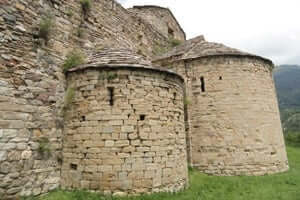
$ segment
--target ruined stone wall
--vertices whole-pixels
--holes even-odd
[[[75,96],[66,114],[63,155],[64,159],[62,170],[62,188],[81,188],[102,191],[106,193],[122,194],[127,193],[132,194],[164,191],[173,192],[185,187],[187,183],[186,139],[184,127],[183,88],[183,82],[179,77],[157,71],[129,68],[105,70],[100,68],[74,72],[68,74],[68,87],[74,88]],[[113,94],[110,93],[109,88],[113,88]]]
[[[253,58],[233,57],[214,57],[200,58],[193,61],[180,62],[176,64],[161,63],[186,76],[187,84],[191,86],[187,88],[187,104],[190,123],[190,151],[191,165],[208,174],[221,175],[258,175],[269,174],[284,171],[288,169],[285,147],[283,137],[277,100],[270,68],[270,64],[258,59]],[[203,76],[203,82],[200,81]]]
[[[134,13],[135,13],[140,17],[145,20],[153,26],[153,27],[167,38],[174,38],[181,41],[185,41],[186,37],[185,33],[180,26],[176,19],[173,15],[168,8],[164,8],[156,6],[135,6],[133,7],[128,10]]]
[[[60,65],[64,62],[66,54],[73,49],[81,49],[85,54],[105,46],[124,46],[135,50],[151,58],[153,46],[158,45],[163,45],[167,43],[165,37],[153,30],[149,24],[145,23],[137,17],[130,16],[126,10],[112,0],[93,0],[93,5],[88,15],[84,16],[79,2],[74,0],[26,0],[1,0],[0,5],[0,122],[1,126],[0,135],[0,194],[6,198],[27,195],[36,195],[47,192],[59,186],[61,154],[63,119],[62,112],[65,87],[65,78]],[[38,28],[41,20],[47,16],[51,16],[54,22],[51,26],[49,40],[46,44],[38,35]]]

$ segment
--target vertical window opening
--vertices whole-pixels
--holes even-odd
[[[176,100],[177,94],[176,92],[174,93],[173,94],[173,104],[176,104]]]
[[[201,91],[204,92],[205,92],[205,82],[204,77],[200,77],[201,85]]]
[[[222,75],[221,77],[220,75],[219,80],[223,80]]]
[[[113,101],[114,93],[114,88],[112,87],[108,87],[109,97],[109,102],[110,106],[113,106],[114,104],[114,99]]]

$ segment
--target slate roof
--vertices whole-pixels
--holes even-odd
[[[101,50],[101,51],[93,53],[87,58],[87,62],[84,64],[68,70],[71,71],[75,71],[79,69],[83,69],[89,67],[89,68],[93,67],[110,66],[151,66],[151,62],[146,60],[141,56],[128,49],[124,48],[105,48]]]
[[[88,58],[86,63],[70,69],[66,72],[72,72],[82,70],[89,68],[119,68],[129,68],[142,69],[161,72],[171,74],[178,77],[182,80],[184,79],[179,75],[171,70],[163,69],[152,67],[151,61],[145,60],[142,56],[137,54],[131,50],[126,48],[105,48],[96,53],[91,54]]]
[[[239,50],[234,48],[228,47],[220,43],[209,42],[205,40],[204,36],[202,35],[189,40],[188,40],[182,44],[176,47],[170,51],[163,55],[154,59],[154,61],[158,61],[170,58],[172,58],[172,61],[181,60],[185,60],[198,58],[212,56],[218,56],[218,55],[222,56],[226,55],[231,56],[240,56],[253,57],[265,60],[266,61],[272,63],[272,61],[266,58],[261,57],[256,55],[245,52]]]

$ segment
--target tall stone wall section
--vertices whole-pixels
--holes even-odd
[[[182,61],[177,64],[171,65],[174,70],[186,77],[187,83],[191,87],[187,87],[187,103],[189,120],[190,148],[189,154],[191,165],[208,174],[221,175],[260,175],[286,171],[288,168],[286,152],[283,137],[277,100],[271,72],[271,65],[267,62],[254,58],[222,56],[210,56],[212,57],[201,58],[193,60]],[[203,77],[204,83],[200,82]]]
[[[164,8],[156,6],[133,6],[135,7],[129,9],[130,12],[134,13],[138,16],[146,21],[153,26],[153,28],[165,36],[166,38],[173,39],[173,38],[181,41],[185,41],[186,37],[185,32],[184,32],[176,19],[168,8]]]
[[[112,0],[94,0],[91,10],[87,16],[83,16],[79,1],[72,0],[68,1],[58,0],[53,1],[45,0],[38,1],[34,0],[2,0],[0,4],[0,121],[1,125],[0,136],[0,194],[5,198],[12,198],[25,195],[36,195],[47,192],[59,185],[61,164],[62,159],[61,154],[63,122],[63,112],[65,85],[65,77],[62,71],[61,67],[67,53],[74,49],[80,49],[86,54],[102,47],[119,45],[133,49],[147,57],[152,57],[154,45],[167,45],[167,40],[162,34],[153,30],[152,26],[139,18],[129,15],[128,11]],[[51,15],[55,24],[51,25],[50,37],[47,43],[38,37],[38,27],[42,18]]]
[[[79,188],[102,191],[108,194],[133,194],[165,191],[172,192],[177,191],[185,187],[187,183],[186,139],[184,127],[183,88],[183,81],[176,75],[143,69],[125,68],[116,70],[99,68],[98,70],[93,69],[68,73],[68,87],[74,88],[75,96],[66,114],[63,155],[64,161],[62,168],[62,188]],[[113,97],[111,94],[109,88],[113,88]]]

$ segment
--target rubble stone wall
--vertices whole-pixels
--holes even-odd
[[[167,39],[158,32],[153,30],[152,26],[141,19],[130,15],[128,11],[112,0],[93,0],[90,12],[85,17],[78,0],[1,0],[0,5],[0,124],[0,194],[5,198],[13,198],[20,196],[36,195],[47,192],[59,186],[60,178],[63,119],[62,109],[64,104],[65,87],[65,77],[62,71],[61,66],[65,59],[67,53],[73,50],[81,49],[86,54],[106,46],[121,46],[130,48],[142,54],[146,57],[151,57],[154,46],[167,44]],[[46,45],[44,40],[39,38],[39,24],[48,17],[52,18],[53,23],[50,27],[49,40]]]
[[[125,193],[132,194],[164,191],[173,192],[185,187],[188,179],[187,173],[186,140],[184,125],[183,82],[177,75],[142,69],[129,68],[104,70],[99,68],[73,72],[68,74],[68,87],[73,88],[75,92],[75,96],[70,107],[66,113],[63,155],[64,161],[62,168],[62,188],[80,188],[103,191],[107,194],[111,193],[116,194]]]

